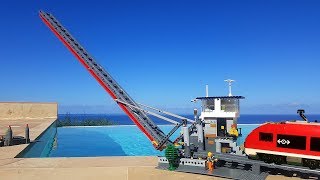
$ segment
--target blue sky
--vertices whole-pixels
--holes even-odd
[[[1,88],[0,101],[51,101],[59,103],[59,112],[84,113],[119,113],[120,111],[108,95],[39,19],[38,14],[39,9],[52,13],[76,38],[114,77],[136,101],[180,113],[192,112],[192,108],[200,106],[189,101],[196,97],[205,95],[205,84],[209,85],[210,95],[227,95],[227,86],[223,80],[229,78],[236,79],[233,89],[234,95],[242,95],[246,97],[242,102],[242,113],[251,114],[270,114],[274,113],[293,114],[297,108],[305,108],[307,113],[319,113],[320,107],[319,61],[320,57],[320,1],[281,1],[277,0],[267,1],[123,1],[21,1],[3,1],[0,7],[0,54],[1,58],[0,75]]]

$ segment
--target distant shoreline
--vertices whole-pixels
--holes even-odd
[[[104,114],[98,115],[84,115],[74,114],[62,115],[60,114],[57,119],[61,122],[62,126],[67,126],[70,124],[76,126],[88,125],[93,126],[111,126],[115,125],[116,126],[133,126],[135,125],[129,117],[125,115],[102,115]],[[295,120],[302,120],[297,114],[295,115],[246,115],[244,114],[239,117],[237,121],[238,125],[242,125],[251,126],[249,125],[255,126],[269,122],[281,122]],[[160,119],[154,116],[150,117],[155,124],[160,125],[173,125]],[[320,122],[320,115],[306,115],[309,121],[312,122],[316,121]],[[193,116],[189,115],[190,116],[185,116],[186,118],[193,119]],[[179,119],[171,118],[179,122],[181,121]]]

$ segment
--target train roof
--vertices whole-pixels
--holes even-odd
[[[313,125],[320,126],[320,122],[308,122],[301,120],[295,120],[291,121],[277,122],[267,122],[263,124],[288,124],[303,125]]]

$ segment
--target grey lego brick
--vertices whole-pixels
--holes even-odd
[[[174,171],[180,172],[184,172],[189,173],[206,175],[211,176],[226,178],[230,179],[249,180],[264,180],[269,175],[266,173],[262,173],[258,175],[251,172],[238,169],[233,169],[226,167],[220,167],[213,170],[212,172],[208,170],[203,169],[203,168],[187,166],[180,166]],[[162,164],[157,167],[158,169],[167,170],[168,166],[168,164]]]

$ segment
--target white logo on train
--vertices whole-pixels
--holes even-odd
[[[284,144],[282,145],[288,144],[286,145],[290,144],[290,141],[285,139],[278,139],[277,143],[278,141],[278,144]]]

